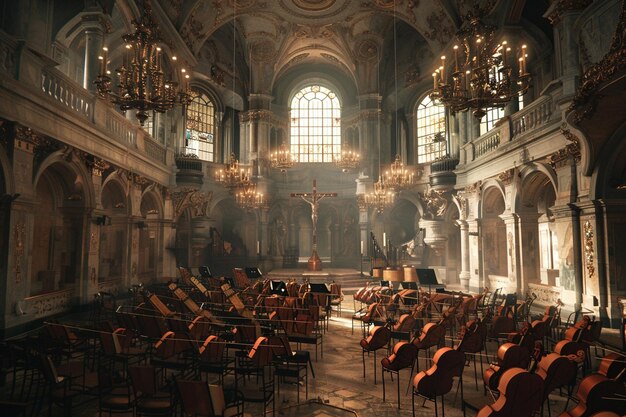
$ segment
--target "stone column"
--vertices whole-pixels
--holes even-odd
[[[481,292],[485,285],[486,278],[484,274],[483,252],[482,248],[483,244],[480,229],[481,231],[481,226],[480,219],[467,219],[468,227],[470,260],[470,279],[469,286],[471,291],[477,292]]]
[[[540,282],[540,251],[539,253],[540,244],[538,232],[538,213],[518,213],[519,223],[519,233],[520,251],[520,268],[522,280],[526,286],[530,282]],[[546,282],[541,281],[541,283],[554,286],[554,282],[549,283],[547,279]]]
[[[241,160],[252,163],[256,169],[252,176],[267,177],[269,173],[270,132],[272,113],[270,109],[270,105],[273,98],[271,96],[263,94],[251,94],[248,96],[250,109],[242,119],[246,119],[248,128],[246,140],[247,142],[247,155],[241,155]]]
[[[463,289],[468,290],[470,289],[470,280],[471,276],[470,271],[470,253],[469,230],[469,223],[465,220],[457,220],[460,230],[461,256],[461,270],[459,276],[460,282]]]
[[[575,94],[581,74],[579,59],[579,48],[577,40],[578,31],[576,27],[577,20],[581,13],[593,0],[586,0],[575,1],[567,0],[557,0],[552,3],[544,15],[554,27],[554,34],[556,54],[556,65],[558,74],[563,82],[563,96],[568,97]]]
[[[507,275],[512,285],[518,294],[522,294],[525,289],[527,284],[523,279],[520,272],[520,252],[518,249],[518,243],[520,242],[518,224],[519,222],[517,214],[505,212],[499,216],[504,221],[506,228],[507,256]]]
[[[88,12],[82,14],[80,23],[85,46],[83,72],[83,88],[91,91],[95,91],[95,87],[93,83],[96,79],[97,75],[101,73],[99,56],[102,56],[102,49],[104,45],[104,37],[105,31],[109,28],[111,24],[109,20],[103,13],[97,12]]]
[[[360,110],[359,115],[359,149],[358,151],[361,156],[361,176],[366,176],[370,178],[374,181],[378,181],[379,171],[379,155],[381,151],[381,114],[380,105],[382,98],[379,94],[369,94],[358,97]]]

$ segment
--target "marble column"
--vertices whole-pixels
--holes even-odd
[[[519,227],[518,229],[519,220],[517,214],[513,213],[504,213],[499,216],[504,222],[506,227],[507,257],[507,275],[510,282],[510,286],[509,290],[515,290],[518,294],[522,294],[525,291],[527,284],[524,280],[520,272]]]
[[[382,97],[377,94],[369,94],[358,97],[360,110],[359,113],[359,153],[361,156],[361,176],[366,176],[370,178],[374,181],[377,181],[380,174],[379,169],[379,155],[381,151],[381,132],[380,127],[382,122],[380,108]]]
[[[469,287],[471,291],[477,292],[481,292],[485,285],[484,267],[483,260],[482,239],[480,235],[480,219],[468,219],[467,222],[468,226],[469,246],[469,266],[470,276]]]
[[[460,232],[461,254],[461,270],[459,276],[460,282],[463,289],[468,290],[470,289],[470,254],[469,231],[469,226],[467,220],[458,220],[456,222],[459,226]]]
[[[544,15],[554,27],[554,37],[555,41],[557,72],[560,76],[563,83],[563,97],[569,97],[575,93],[580,80],[581,72],[579,57],[580,49],[578,43],[578,35],[577,20],[581,13],[593,0],[570,1],[568,0],[557,0],[552,3]]]

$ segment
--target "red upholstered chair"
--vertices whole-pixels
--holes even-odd
[[[504,372],[499,381],[498,388],[500,395],[495,403],[484,407],[479,411],[477,417],[507,417],[511,416],[522,417],[530,417],[539,409],[542,399],[543,380],[538,375],[530,373],[520,368],[511,368]]]
[[[415,337],[412,342],[418,349],[417,359],[416,360],[417,369],[419,372],[419,350],[425,350],[429,351],[432,346],[442,346],[443,344],[446,329],[444,325],[439,323],[427,323],[422,329],[419,336]]]
[[[391,374],[393,381],[393,374],[396,374],[397,384],[398,409],[400,409],[400,382],[399,371],[403,369],[412,368],[409,377],[412,375],[418,350],[416,346],[411,343],[404,341],[402,341],[395,344],[391,355],[381,360],[382,370],[381,369],[383,386],[383,402],[386,398],[385,375],[386,371]]]
[[[366,375],[365,370],[365,353],[374,352],[374,383],[376,384],[376,351],[386,346],[389,344],[391,337],[391,331],[387,327],[381,326],[376,326],[371,329],[368,337],[361,340],[360,344],[362,348],[363,370],[364,379]]]
[[[438,416],[437,397],[441,397],[442,409],[442,414],[445,416],[443,396],[452,390],[453,383],[453,378],[458,377],[461,390],[461,402],[463,402],[463,394],[462,377],[465,364],[465,356],[462,352],[447,347],[443,347],[437,351],[433,357],[433,365],[427,370],[418,373],[413,380],[413,391],[412,400],[413,416],[415,416],[415,396],[419,396],[427,400],[433,401],[435,405],[435,416]]]
[[[548,415],[551,415],[548,399],[549,394],[556,389],[564,386],[568,386],[568,400],[571,395],[575,382],[577,370],[577,366],[575,362],[569,360],[566,356],[562,356],[556,353],[551,353],[542,358],[538,365],[536,372],[543,380],[542,412],[547,401],[548,403]],[[567,409],[568,402],[565,406]]]

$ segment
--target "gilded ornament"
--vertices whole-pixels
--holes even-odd
[[[584,224],[583,232],[584,236],[584,250],[585,262],[588,275],[588,278],[592,278],[595,273],[594,258],[594,235],[593,226],[590,220],[587,220]]]
[[[18,284],[22,281],[21,271],[22,273],[21,266],[22,258],[23,258],[25,250],[24,235],[25,225],[23,222],[15,223],[14,232],[15,245],[14,250],[14,261],[15,283]]]
[[[576,164],[581,160],[580,139],[569,130],[566,123],[563,123],[560,129],[565,138],[569,143],[563,148],[558,150],[551,155],[549,159],[550,165],[555,169],[560,166],[563,166],[565,162],[571,158]]]

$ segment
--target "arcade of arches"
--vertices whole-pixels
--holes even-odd
[[[317,251],[324,267],[370,271],[374,256],[371,234],[387,248],[389,263],[436,268],[440,281],[457,290],[478,292],[485,286],[520,295],[534,291],[539,305],[552,305],[559,298],[568,306],[589,309],[609,328],[622,322],[621,297],[626,297],[626,129],[623,1],[484,1],[487,21],[499,27],[497,35],[528,44],[532,84],[528,92],[488,117],[496,117],[492,128],[481,135],[481,122],[469,112],[452,113],[431,100],[432,73],[442,53],[452,53],[453,37],[469,7],[465,2],[441,1],[189,1],[151,0],[170,56],[175,52],[187,64],[190,85],[198,97],[185,113],[177,109],[151,116],[142,128],[131,111],[121,112],[93,91],[99,49],[108,44],[111,69],[123,63],[121,38],[142,10],[133,0],[42,0],[16,1],[0,0],[0,200],[0,328],[9,336],[32,322],[89,303],[98,291],[120,292],[132,285],[177,279],[177,265],[210,265],[218,275],[236,266],[258,265],[264,273],[293,266],[304,268],[313,248],[311,206],[290,194],[309,192],[314,179],[319,191],[338,194],[321,202],[317,216]],[[395,204],[380,213],[363,205],[359,196],[369,191],[396,154],[416,174],[417,184],[396,194]],[[268,200],[263,208],[247,211],[238,206],[232,194],[215,179],[233,153]],[[285,172],[272,168],[269,154],[284,144],[301,160]],[[362,155],[358,167],[344,172],[331,161],[345,146]]]

